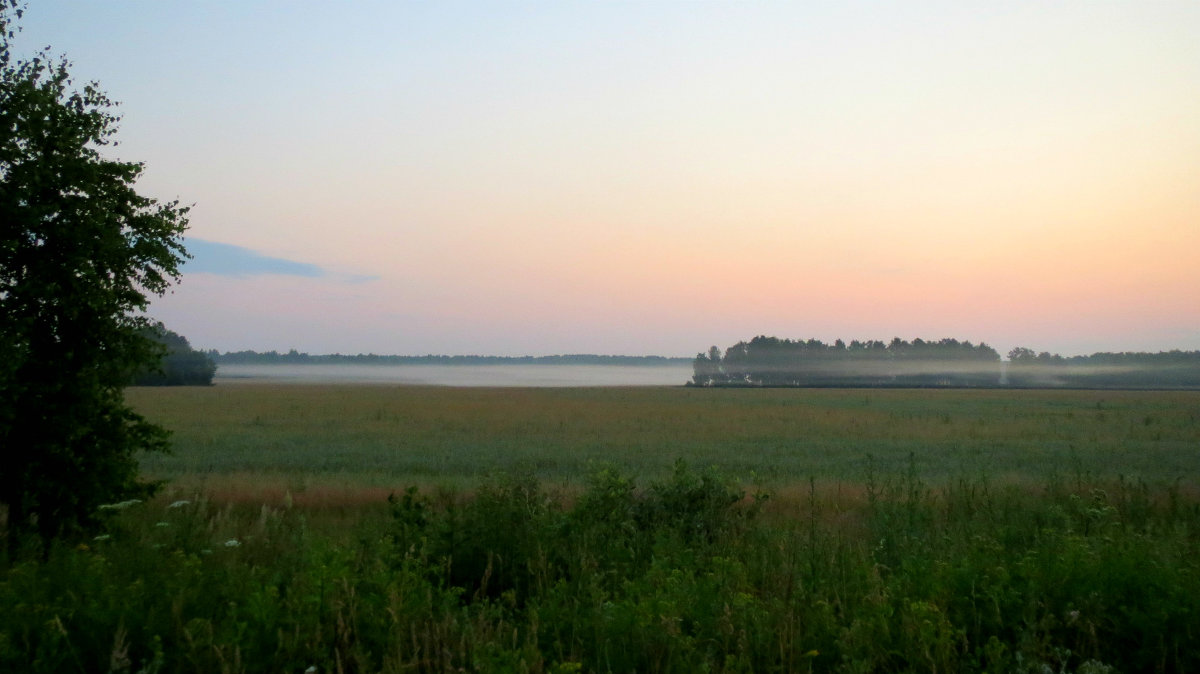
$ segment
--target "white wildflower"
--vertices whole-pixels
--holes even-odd
[[[142,502],[140,499],[131,499],[112,504],[104,504],[99,506],[99,510],[122,510]]]
[[[168,527],[171,525],[167,522],[163,521],[158,521],[160,522],[156,522],[155,527],[159,528],[163,528]]]
[[[106,534],[102,534],[94,537],[93,541],[106,541],[110,539],[112,535]]]
[[[224,546],[228,548],[233,548],[238,547],[242,544],[236,539],[230,539],[224,542]]]
[[[171,503],[167,508],[170,509],[176,509],[190,504],[190,500],[178,500]]]
[[[313,666],[309,666],[305,671],[304,669],[304,674],[314,674],[318,671],[316,666],[315,665]]]

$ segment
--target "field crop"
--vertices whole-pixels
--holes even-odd
[[[244,384],[204,388],[130,389],[127,397],[143,414],[173,430],[174,455],[145,457],[145,472],[182,483],[270,490],[386,490],[409,484],[469,487],[485,475],[501,472],[529,474],[548,482],[570,486],[603,464],[643,477],[663,477],[678,458],[695,466],[714,467],[739,480],[776,487],[808,481],[861,483],[868,465],[878,472],[897,474],[913,466],[921,478],[934,481],[985,475],[996,481],[1040,481],[1053,472],[1164,481],[1194,481],[1200,473],[1200,392],[925,390],[864,390],[621,388],[537,389]]]

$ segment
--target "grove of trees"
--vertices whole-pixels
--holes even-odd
[[[723,356],[715,346],[695,358],[692,385],[708,386],[988,386],[997,384],[1001,375],[999,354],[990,346],[952,339],[943,339],[935,342],[916,339],[910,342],[897,338],[888,343],[876,340],[826,343],[813,339],[805,341],[760,336],[728,347]]]
[[[1175,351],[1156,353],[1097,353],[1090,356],[1064,357],[1023,347],[1010,350],[1006,363],[991,346],[948,338],[935,341],[894,339],[887,343],[876,340],[826,343],[813,339],[805,341],[762,336],[730,346],[723,354],[716,345],[694,358],[692,386],[898,387],[956,387],[1193,388],[1200,387],[1200,351]]]
[[[158,324],[147,331],[147,335],[161,346],[163,353],[159,363],[147,365],[134,377],[133,384],[140,386],[180,386],[211,385],[218,366],[207,353],[193,349],[186,338]]]

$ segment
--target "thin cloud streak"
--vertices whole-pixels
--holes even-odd
[[[252,276],[269,275],[297,276],[307,278],[326,278],[345,283],[356,284],[377,280],[379,276],[371,275],[335,273],[314,264],[265,255],[253,250],[236,245],[193,238],[188,238],[186,242],[187,249],[192,258],[184,264],[184,273],[204,273],[235,278],[247,278]]]

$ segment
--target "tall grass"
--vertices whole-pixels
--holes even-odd
[[[193,499],[135,504],[114,513],[110,537],[53,549],[48,562],[8,561],[0,583],[0,669],[6,671],[319,672],[613,672],[1188,671],[1200,667],[1200,536],[1200,500],[1174,485],[1132,480],[1090,481],[1065,469],[1036,486],[962,477],[933,485],[920,476],[914,459],[897,473],[873,465],[855,489],[837,490],[810,480],[801,496],[781,503],[769,492],[748,493],[717,473],[677,463],[661,478],[639,481],[614,468],[594,471],[582,490],[564,494],[529,475],[490,477],[473,491],[405,489],[384,503],[353,506],[353,517],[328,506],[252,507]]]

